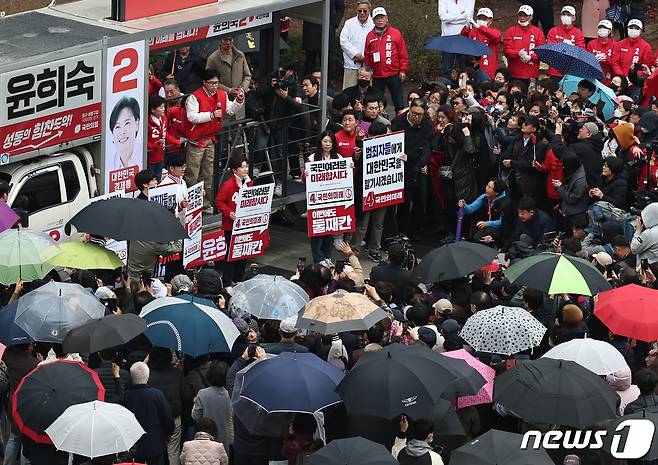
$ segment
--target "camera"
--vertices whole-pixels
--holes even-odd
[[[283,68],[279,68],[274,74],[273,78],[277,79],[273,86],[274,90],[287,90],[290,85],[290,80],[285,77],[286,72]]]

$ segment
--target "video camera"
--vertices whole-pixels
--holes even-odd
[[[287,90],[291,84],[289,79],[285,78],[286,72],[285,68],[280,68],[273,74],[273,78],[277,80],[275,81],[273,88],[276,90]]]

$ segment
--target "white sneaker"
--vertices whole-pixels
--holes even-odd
[[[282,195],[282,185],[280,184],[276,184],[274,190],[274,195],[278,197],[281,197]]]

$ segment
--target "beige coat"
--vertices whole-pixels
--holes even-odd
[[[228,465],[228,457],[224,447],[221,443],[215,442],[212,436],[204,432],[197,432],[193,441],[185,441],[180,457],[181,465]]]
[[[241,87],[245,93],[248,91],[251,78],[251,72],[244,54],[234,46],[232,48],[232,60],[226,60],[227,55],[223,55],[219,49],[212,53],[208,58],[206,64],[206,69],[213,69],[218,72],[220,81],[220,88],[224,90],[228,93],[232,88]],[[237,120],[244,118],[244,106],[236,115]]]
[[[581,13],[582,29],[583,33],[586,38],[598,38],[597,30],[599,21],[606,19],[605,10],[610,7],[609,0],[583,0],[583,7]]]

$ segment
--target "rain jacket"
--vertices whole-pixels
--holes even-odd
[[[631,252],[636,255],[639,263],[643,259],[647,259],[650,264],[658,261],[658,203],[651,203],[641,211],[641,215],[642,221],[646,229],[640,233],[635,232],[630,244]]]
[[[380,35],[378,28],[373,28],[366,37],[364,54],[365,60],[364,65],[370,67],[374,70],[373,78],[384,78],[407,72],[409,68],[409,59],[406,44],[400,31],[392,26],[388,25]],[[375,53],[379,53],[379,60],[375,61]]]
[[[506,31],[503,41],[503,52],[508,61],[508,69],[513,79],[530,79],[539,77],[539,68],[540,60],[536,53],[532,51],[536,46],[544,45],[545,41],[545,37],[543,31],[532,24],[525,28],[516,23]],[[519,56],[519,52],[523,49],[530,54],[531,59],[528,63],[524,63]]]
[[[192,441],[186,441],[183,446],[180,458],[182,465],[228,465],[228,456],[222,443],[215,442],[213,436],[204,432],[198,432]]]

